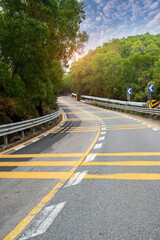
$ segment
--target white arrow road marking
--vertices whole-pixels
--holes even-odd
[[[89,162],[94,160],[97,154],[91,154],[93,155],[88,155],[85,160],[84,162]]]
[[[45,208],[39,215],[35,221],[30,225],[29,229],[26,230],[19,239],[20,240],[25,240],[42,234],[46,232],[49,227],[57,216],[64,206],[65,206],[66,202],[62,202],[62,203],[48,207]]]
[[[16,150],[16,151],[21,149],[25,147],[25,145],[22,145],[13,149]]]

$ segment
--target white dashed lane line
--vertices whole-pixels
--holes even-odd
[[[157,131],[160,129],[154,128],[152,128],[152,130]]]
[[[91,154],[93,155],[88,155],[85,160],[84,162],[89,162],[94,160],[97,154]]]
[[[102,147],[102,143],[98,144],[97,143],[94,147],[94,149],[98,149]]]
[[[101,131],[101,135],[107,134],[106,133],[106,131],[102,132]]]
[[[101,141],[105,139],[105,136],[101,137],[97,140],[100,141]]]

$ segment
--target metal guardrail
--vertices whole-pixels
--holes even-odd
[[[148,115],[152,117],[152,115],[159,116],[160,116],[160,109],[148,108],[147,109],[147,104],[145,103],[130,102],[124,101],[114,100],[117,104],[114,104],[108,103],[108,99],[93,97],[82,95],[81,97],[83,100],[84,98],[86,103],[97,106],[101,106],[106,107],[112,109],[125,110],[131,112],[139,113],[142,114],[146,114],[148,117]],[[76,94],[72,93],[72,96],[76,96]],[[134,106],[130,106],[130,104],[135,104]],[[112,99],[111,98],[110,102],[114,101]],[[144,107],[137,106],[140,105]],[[121,103],[122,101],[123,103],[123,104]],[[100,100],[102,101],[97,101]],[[91,100],[92,98],[92,102]],[[125,106],[124,104],[125,102]]]
[[[31,128],[32,128],[33,133],[35,131],[34,127],[40,125],[42,125],[42,129],[43,128],[43,124],[52,121],[54,125],[54,120],[58,118],[60,116],[61,112],[60,108],[57,112],[44,116],[37,118],[28,120],[15,123],[0,125],[0,137],[4,137],[4,144],[7,145],[8,143],[8,135],[13,134],[11,133],[21,132],[22,139],[24,136],[24,130]]]
[[[113,103],[124,105],[136,106],[143,107],[147,105],[147,103],[143,102],[133,102],[129,101],[128,103],[128,101],[124,101],[120,100],[111,99],[96,97],[91,96],[81,95],[81,98],[84,99],[99,101]],[[72,92],[72,96],[75,96],[75,98],[77,94],[73,93]]]

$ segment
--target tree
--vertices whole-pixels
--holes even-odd
[[[4,96],[12,98],[17,106],[17,121],[20,116],[21,119],[38,115],[42,116],[45,110],[56,107],[56,99],[62,87],[63,66],[66,66],[68,61],[76,51],[81,51],[88,38],[87,34],[79,31],[81,22],[85,19],[84,3],[76,0],[28,0],[24,1],[18,0],[13,1],[9,0],[2,0],[1,3],[2,10],[0,13],[0,64],[6,68],[7,68],[7,74],[2,73],[0,86]]]

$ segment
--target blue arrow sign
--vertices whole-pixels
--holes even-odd
[[[132,88],[127,88],[127,94],[131,95],[132,93]]]
[[[149,84],[148,87],[148,92],[154,92],[154,85],[153,84]]]

